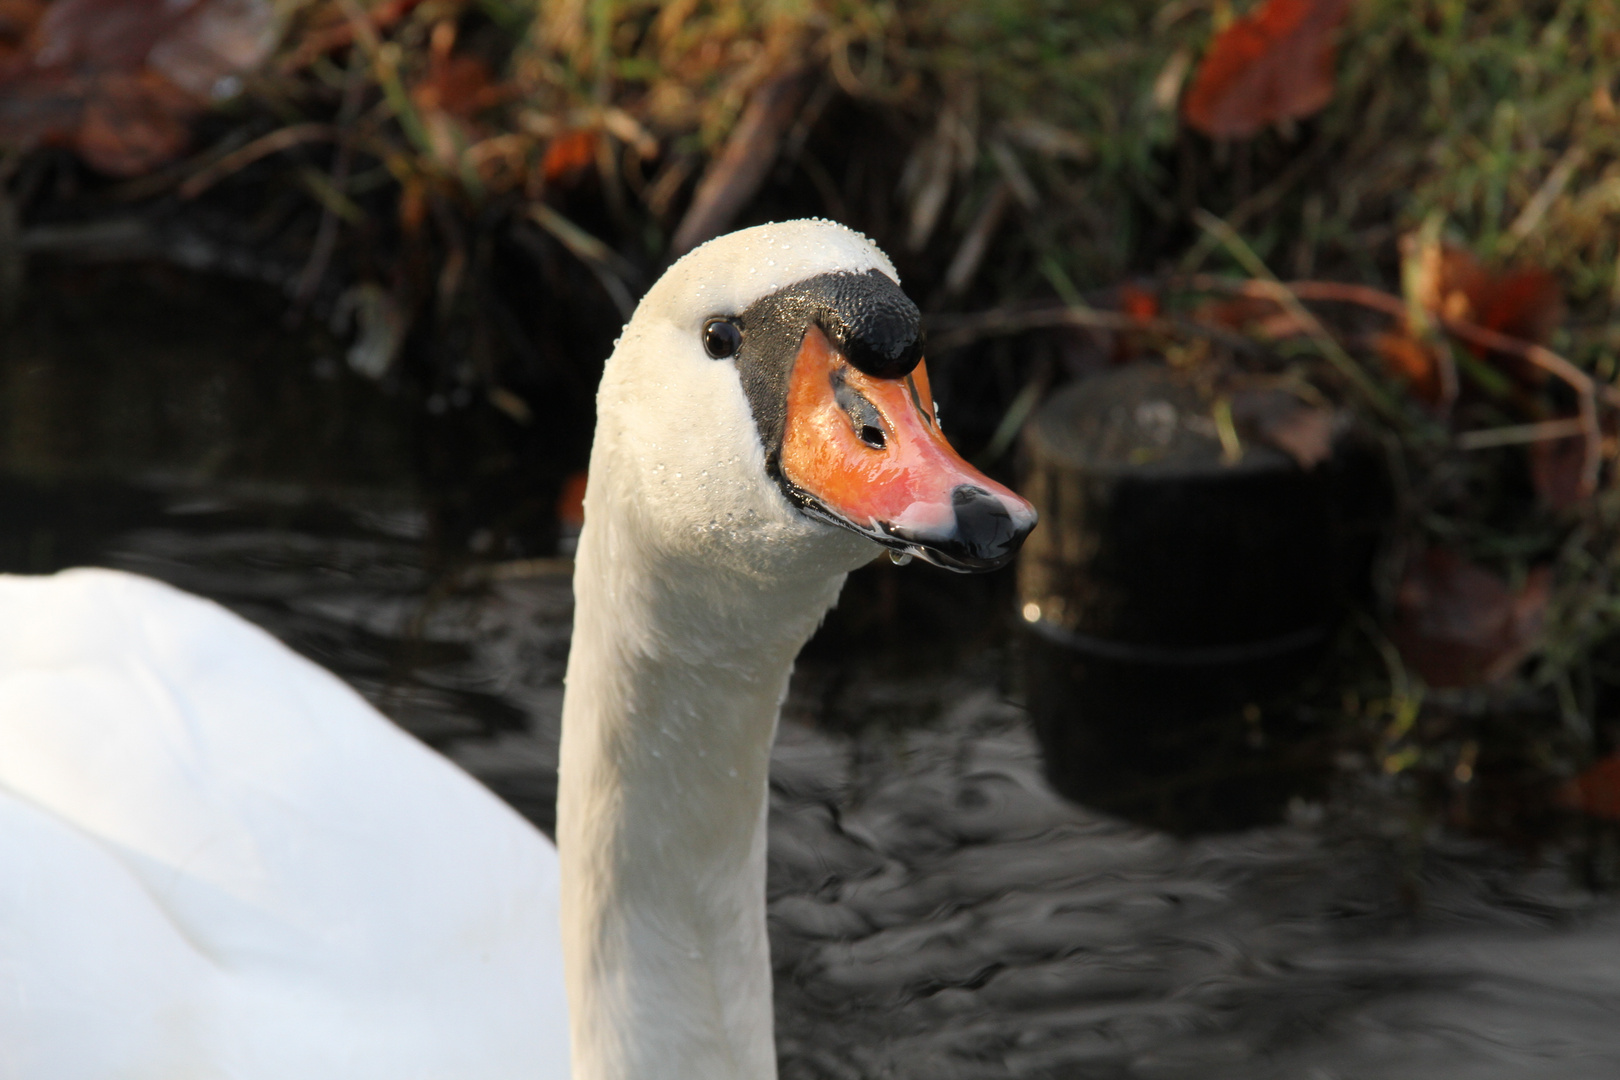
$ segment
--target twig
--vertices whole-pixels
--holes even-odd
[[[181,200],[194,199],[218,182],[261,159],[303,143],[327,140],[338,137],[338,128],[332,125],[319,123],[301,123],[278,129],[224,156],[194,173],[179,186],[177,193]]]
[[[309,259],[299,276],[293,290],[293,302],[288,311],[287,321],[294,326],[301,320],[325,273],[336,246],[340,219],[332,202],[323,200],[322,213]],[[347,181],[353,158],[354,146],[349,130],[358,117],[365,87],[362,59],[358,53],[351,57],[338,119],[339,141],[331,175],[331,188],[340,194]]]
[[[529,207],[529,217],[583,262],[598,279],[624,319],[629,319],[637,303],[624,279],[636,277],[635,267],[602,241],[545,203],[537,202]]]
[[[1467,451],[1585,436],[1585,427],[1580,417],[1498,427],[1465,432],[1458,435],[1456,441],[1457,449]]]
[[[983,451],[979,454],[978,461],[984,465],[992,465],[1009,449],[1044,393],[1050,381],[1051,372],[1049,363],[1042,363],[1039,369],[1013,399]]]
[[[1170,338],[1181,336],[1202,337],[1241,351],[1254,352],[1258,347],[1252,339],[1219,328],[1180,319],[1148,318],[1084,307],[1050,306],[1024,309],[1005,307],[988,309],[963,316],[931,318],[928,345],[931,352],[943,352],[963,347],[984,338],[1008,336],[1031,330],[1070,326],[1119,332],[1139,332]]]
[[[944,285],[946,295],[955,297],[965,291],[975,275],[1004,216],[1012,201],[1013,187],[1004,180],[998,180],[962,240],[947,269]]]
[[[1446,330],[1458,337],[1491,350],[1516,355],[1562,379],[1576,391],[1580,421],[1586,443],[1579,494],[1584,497],[1592,494],[1596,489],[1601,463],[1602,436],[1597,411],[1595,382],[1566,359],[1541,346],[1465,321],[1442,317],[1438,320]]]
[[[747,201],[756,194],[775,161],[782,138],[792,124],[809,89],[805,68],[795,68],[771,78],[756,90],[720,153],[714,158],[698,184],[691,203],[671,241],[671,255],[679,256],[723,231]]]
[[[1507,234],[1514,242],[1523,241],[1531,235],[1566,187],[1573,174],[1586,160],[1586,147],[1578,141],[1568,148],[1549,172],[1545,180],[1508,228]]]
[[[1193,212],[1194,220],[1203,228],[1215,236],[1227,250],[1252,276],[1269,297],[1278,303],[1302,325],[1322,353],[1375,408],[1388,419],[1399,424],[1405,422],[1401,411],[1334,339],[1319,320],[1300,303],[1300,299],[1273,275],[1264,263],[1227,223],[1200,207]]]

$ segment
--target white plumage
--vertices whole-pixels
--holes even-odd
[[[0,578],[0,1080],[505,1080],[769,1080],[775,1073],[769,957],[764,914],[765,799],[770,745],[793,661],[853,569],[879,552],[871,539],[800,514],[768,471],[761,433],[734,362],[705,354],[705,320],[738,317],[752,302],[819,275],[880,273],[896,293],[894,267],[866,238],[829,222],[795,222],[735,232],[691,252],[662,277],[637,309],[604,373],[575,584],[577,604],[560,755],[558,833],[563,853],[458,770],[391,725],[337,679],[216,605],[131,575],[83,569],[48,578]],[[987,500],[993,484],[961,464],[921,478],[870,448],[872,484],[926,485],[947,506],[966,483]],[[814,316],[788,308],[778,351],[749,359],[790,371]],[[1027,533],[1034,512],[1001,488],[1016,527]],[[829,406],[829,431],[852,422]]]
[[[566,1078],[566,1020],[556,913],[556,850],[507,806],[379,715],[344,683],[219,606],[143,578],[111,571],[77,570],[46,578],[0,577],[0,1076],[12,1080],[87,1080],[211,1078]]]

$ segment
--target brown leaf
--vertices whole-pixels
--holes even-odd
[[[1205,56],[1182,103],[1182,115],[1189,125],[1213,138],[1250,138],[1272,123],[1314,115],[1331,100],[1335,87],[1335,36],[1349,8],[1349,0],[1267,0],[1217,35]]]
[[[1442,397],[1443,389],[1438,358],[1433,347],[1404,333],[1385,333],[1374,336],[1372,345],[1391,374],[1407,383],[1411,394],[1429,405],[1437,405]]]
[[[1145,324],[1159,317],[1162,312],[1161,300],[1156,290],[1151,287],[1128,282],[1117,287],[1113,303],[1119,312]],[[1128,330],[1109,334],[1098,334],[1095,338],[1106,343],[1111,361],[1117,364],[1131,361],[1149,347],[1149,334]]]
[[[0,51],[0,141],[24,144],[47,142],[72,144],[92,167],[119,175],[135,175],[160,165],[182,152],[188,141],[187,123],[211,97],[233,89],[227,79],[261,62],[273,44],[271,0],[57,0],[38,17],[20,48],[8,61]]]
[[[1138,320],[1147,321],[1157,318],[1161,313],[1161,301],[1157,291],[1152,288],[1130,283],[1126,283],[1118,287],[1116,294],[1116,304],[1120,312]]]
[[[1546,270],[1533,267],[1520,267],[1494,272],[1483,267],[1466,251],[1448,247],[1443,252],[1438,288],[1442,291],[1435,308],[1449,317],[1470,321],[1490,329],[1531,342],[1545,343],[1563,315],[1562,291],[1556,278]]]
[[[1233,419],[1252,437],[1287,453],[1304,469],[1309,470],[1332,456],[1335,432],[1335,417],[1332,410],[1307,403],[1292,393],[1277,389],[1252,389],[1233,392],[1231,399]]]
[[[23,50],[26,42],[46,9],[45,0],[0,0],[0,65]]]
[[[162,0],[58,0],[50,5],[36,29],[28,48],[37,67],[63,67],[89,74],[136,71],[144,65],[152,48],[192,13],[197,1],[169,4]]]
[[[582,129],[562,133],[549,141],[540,168],[547,183],[568,182],[581,174],[595,162],[598,133],[594,130]]]
[[[147,55],[147,64],[202,101],[230,95],[235,77],[260,65],[275,44],[273,7],[269,0],[202,0],[192,7],[191,14],[155,43]]]
[[[1425,252],[1415,295],[1416,301],[1429,311],[1448,319],[1470,322],[1528,342],[1545,343],[1560,322],[1564,312],[1561,286],[1553,275],[1544,269],[1524,266],[1493,270],[1482,265],[1466,250],[1449,245],[1439,245],[1431,252]],[[1463,344],[1483,360],[1489,355],[1493,363],[1530,385],[1538,385],[1547,378],[1544,371],[1518,358],[1491,353],[1473,342]]]
[[[1567,438],[1537,441],[1529,445],[1529,462],[1531,478],[1538,497],[1545,506],[1553,510],[1563,510],[1584,500],[1583,483],[1586,454],[1586,440],[1580,436]]]
[[[1620,822],[1620,752],[1602,759],[1571,780],[1559,790],[1555,798],[1559,804],[1591,817]]]
[[[138,176],[167,162],[183,152],[190,138],[187,120],[195,107],[191,97],[156,72],[146,71],[132,74],[107,75],[97,81],[97,90],[87,100],[73,146],[91,167],[116,176]]]
[[[412,98],[417,107],[427,112],[442,112],[469,122],[477,113],[510,97],[506,89],[495,84],[488,64],[475,56],[453,53],[456,34],[454,23],[446,20],[436,26],[431,37],[428,70],[425,77],[412,88]]]
[[[1410,564],[1397,592],[1395,621],[1390,634],[1405,660],[1432,687],[1457,687],[1497,681],[1511,675],[1534,648],[1540,635],[1551,583],[1550,569],[1543,567],[1532,570],[1521,588],[1514,590],[1501,577],[1448,549],[1432,547]]]

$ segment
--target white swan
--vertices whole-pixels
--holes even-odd
[[[960,462],[941,437],[920,355],[919,319],[884,255],[861,236],[827,222],[792,222],[733,233],[687,254],[644,297],[605,370],[575,582],[577,609],[564,712],[558,816],[560,853],[475,783],[384,721],[339,681],[220,608],[141,578],[100,570],[0,580],[0,1080],[147,1078],[565,1078],[580,1080],[759,1080],[776,1075],[763,898],[767,753],[792,662],[854,568],[874,556],[873,541],[965,571],[1004,564],[1035,521],[1029,505]]]

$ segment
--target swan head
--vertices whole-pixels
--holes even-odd
[[[629,504],[669,547],[697,543],[729,547],[746,563],[745,548],[769,541],[779,557],[790,548],[841,572],[872,558],[874,544],[961,572],[995,569],[1009,562],[1037,520],[1031,504],[966,463],[945,440],[929,386],[918,309],[901,290],[891,261],[864,236],[829,221],[796,221],[749,228],[710,241],[676,262],[642,299],[607,366],[599,399],[598,446],[622,477],[616,498]],[[598,462],[593,457],[591,489],[598,488]],[[596,500],[587,494],[587,522]]]

